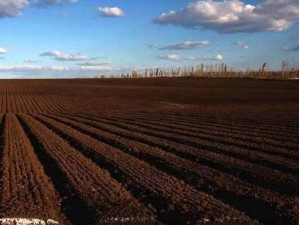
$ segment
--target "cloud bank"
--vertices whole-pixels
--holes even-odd
[[[75,3],[79,1],[80,0],[0,0],[0,18],[3,17],[16,17],[21,15],[23,10],[30,5],[34,5],[42,7],[46,7],[63,3],[64,2]]]
[[[220,33],[236,33],[241,32],[246,33],[268,31],[276,32],[285,30],[291,27],[299,18],[299,0],[265,0],[261,3],[256,5],[245,4],[243,1],[237,0],[226,0],[222,1],[206,0],[200,0],[188,4],[185,8],[175,11],[170,11],[162,14],[154,19],[154,22],[158,24],[165,25],[170,24],[195,29],[201,28],[213,30]]]
[[[110,74],[113,69],[108,66],[78,66],[56,65],[52,65],[48,66],[40,65],[24,64],[22,65],[0,65],[0,76],[7,78],[7,77],[12,78],[38,78],[42,77],[63,78],[71,77],[92,76],[97,76],[105,74]]]
[[[9,71],[17,71],[21,72],[28,71],[111,71],[112,69],[111,67],[107,66],[57,66],[55,65],[51,66],[33,65],[29,65],[26,64],[22,65],[12,65],[6,66],[0,65],[0,72]]]
[[[22,10],[28,6],[29,2],[26,0],[0,0],[0,17],[15,17],[21,15]]]

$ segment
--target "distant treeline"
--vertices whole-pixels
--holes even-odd
[[[181,68],[171,69],[162,69],[158,68],[152,69],[146,69],[142,71],[133,70],[133,71],[116,75],[115,74],[107,75],[108,76],[103,75],[94,77],[95,78],[150,78],[173,77],[220,77],[253,78],[273,78],[292,79],[299,78],[299,69],[293,69],[289,70],[286,63],[282,61],[282,69],[279,71],[272,71],[267,69],[267,63],[264,63],[259,70],[255,70],[248,68],[244,71],[228,68],[227,64],[208,65],[202,64],[198,66],[193,66]],[[89,78],[84,76],[78,78]]]

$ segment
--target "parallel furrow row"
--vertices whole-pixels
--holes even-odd
[[[63,124],[52,120],[51,125],[55,128],[54,132],[56,132],[63,136],[75,145],[87,156],[98,162],[98,158],[100,158],[113,167],[111,168],[116,168],[136,186],[139,187],[156,199],[166,203],[163,210],[158,210],[163,214],[159,216],[164,222],[168,219],[175,220],[180,224],[187,224],[188,221],[194,223],[203,219],[208,219],[217,223],[221,221],[227,224],[253,224],[257,223],[238,211],[226,205],[209,195],[199,191],[184,182],[157,169],[149,164],[142,161],[134,157],[95,139],[74,129],[69,126]],[[153,206],[159,208],[158,202],[151,202]],[[173,217],[169,216],[172,212]]]
[[[154,134],[160,138],[165,138],[172,141],[185,144],[199,148],[209,151],[213,151],[222,154],[228,155],[232,157],[262,165],[263,165],[276,170],[280,170],[294,174],[299,174],[299,166],[298,161],[292,159],[297,156],[299,159],[299,155],[293,156],[289,154],[281,156],[277,155],[269,154],[271,152],[271,148],[266,152],[256,146],[244,146],[243,142],[242,145],[236,141],[229,141],[228,139],[220,138],[214,135],[198,135],[190,134],[184,131],[176,131],[172,129],[167,129],[160,125],[151,125],[150,122],[139,122],[117,119],[106,119],[114,122],[120,122],[129,125],[137,131],[147,134],[150,133]],[[285,156],[289,156],[286,159]]]
[[[166,151],[174,153],[177,155],[198,163],[204,165],[232,174],[242,179],[262,187],[283,193],[294,195],[298,193],[298,187],[299,183],[298,178],[292,175],[269,169],[266,167],[254,164],[244,161],[236,159],[220,154],[202,150],[202,149],[174,142],[163,138],[159,138],[150,133],[146,134],[140,132],[136,132],[135,129],[127,125],[125,125],[120,122],[113,122],[106,120],[93,117],[79,115],[79,117],[89,119],[93,125],[100,129],[108,131],[126,138],[150,145],[154,147],[158,147]],[[54,117],[59,119],[61,115]],[[65,117],[69,117],[67,114]]]
[[[185,117],[177,115],[162,114],[160,115],[156,114],[154,116],[142,113],[137,115],[136,114],[136,118],[144,118],[160,119],[176,123],[181,123],[189,125],[190,123],[194,127],[199,127],[203,125],[209,125],[214,126],[217,128],[232,130],[240,132],[247,134],[253,134],[258,131],[263,137],[276,138],[284,140],[288,140],[290,137],[295,138],[296,141],[299,142],[299,135],[296,134],[296,128],[292,130],[288,127],[285,127],[277,125],[275,128],[271,127],[270,128],[265,125],[263,120],[259,122],[249,121],[246,123],[240,123],[234,120],[233,118],[227,119],[215,117],[198,116],[196,117]]]
[[[61,200],[48,178],[45,174],[43,168],[36,155],[20,124],[15,115],[7,115],[5,120],[2,121],[5,122],[4,145],[5,144],[2,162],[3,172],[1,180],[3,187],[1,194],[1,217],[16,217],[48,219],[53,219],[63,224],[69,224],[61,213],[60,208]]]
[[[258,133],[243,134],[232,129],[222,129],[216,128],[216,124],[214,125],[203,125],[199,127],[191,127],[194,125],[191,123],[183,124],[173,121],[168,121],[167,119],[147,118],[142,118],[119,116],[114,117],[118,119],[118,118],[131,121],[140,121],[148,123],[154,125],[159,125],[172,130],[175,132],[182,132],[187,135],[193,137],[216,137],[223,141],[236,144],[244,147],[248,147],[255,150],[257,148],[267,153],[279,154],[280,152],[285,155],[290,154],[290,156],[298,157],[299,153],[299,144],[293,143],[291,138],[288,138],[288,141],[284,141],[284,142],[260,136],[258,135],[263,133],[262,132]],[[108,117],[109,120],[112,117]]]
[[[137,202],[119,183],[112,179],[107,171],[101,169],[69,145],[65,140],[58,136],[39,122],[26,115],[21,115],[19,118],[31,141],[35,145],[36,153],[44,164],[53,181],[55,186],[66,199],[65,202],[66,206],[70,211],[68,215],[71,219],[73,224],[107,224],[111,218],[131,218],[132,222],[136,221],[137,223],[146,219],[152,221],[152,213]]]
[[[154,148],[145,144],[130,140],[96,128],[89,123],[89,120],[83,119],[69,119],[61,118],[59,121],[69,124],[74,128],[111,146],[121,150],[153,165],[159,169],[177,177],[194,186],[198,189],[206,192],[216,197],[238,209],[246,212],[247,214],[260,220],[266,224],[273,224],[273,220],[279,223],[297,224],[299,217],[296,213],[295,209],[296,203],[294,199],[288,196],[269,191],[254,185],[252,185],[228,174],[217,171],[205,166],[199,165],[170,153],[165,152],[158,148]],[[43,116],[35,116],[35,118],[50,126],[55,129],[51,124],[55,121]],[[252,210],[252,208],[259,208],[259,210]]]

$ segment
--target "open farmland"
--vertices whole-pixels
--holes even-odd
[[[37,218],[46,221],[50,219],[66,225],[119,224],[175,224],[276,225],[299,225],[299,81],[216,78],[154,78],[150,79],[95,79],[61,80],[1,80],[0,85],[0,129],[1,147],[0,218]]]

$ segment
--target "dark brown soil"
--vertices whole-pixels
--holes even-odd
[[[214,78],[156,78],[152,79],[15,80],[0,80],[0,111],[1,115],[0,132],[1,143],[0,152],[1,161],[0,168],[0,216],[48,219],[53,219],[62,224],[74,225],[121,224],[231,224],[299,225],[299,81]]]

